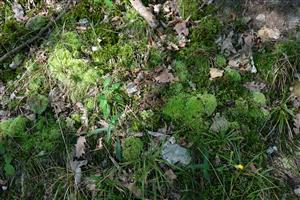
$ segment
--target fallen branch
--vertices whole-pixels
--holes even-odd
[[[4,61],[5,60],[18,52],[27,46],[39,39],[43,33],[45,33],[48,29],[54,25],[56,21],[57,21],[66,13],[69,8],[72,1],[73,0],[68,0],[67,4],[64,9],[54,20],[49,20],[51,21],[36,34],[38,35],[36,35],[18,46],[5,54],[4,55],[0,57],[0,63]]]
[[[142,0],[130,0],[131,3],[133,7],[147,22],[150,26],[152,28],[156,28],[158,25],[158,23],[155,17],[147,8],[148,7],[145,7],[141,1]]]

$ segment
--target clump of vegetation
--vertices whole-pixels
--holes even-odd
[[[224,75],[224,77],[227,81],[232,83],[236,82],[240,82],[242,79],[241,75],[240,74],[237,70],[229,68],[226,68]]]
[[[131,138],[126,138],[124,144],[123,152],[123,156],[126,161],[134,161],[140,158],[140,156],[143,150],[143,144],[142,140],[138,138],[130,137]]]
[[[203,94],[193,95],[187,94],[181,93],[183,94],[176,95],[170,98],[166,104],[163,109],[163,113],[170,118],[175,121],[180,121],[185,123],[189,127],[195,129],[200,129],[203,127],[203,123],[202,118],[210,116],[215,110],[217,106],[217,101],[214,95],[208,94]]]
[[[0,129],[1,137],[9,136],[12,137],[16,137],[20,136],[26,132],[26,126],[27,120],[25,117],[19,116],[18,117],[6,120],[1,121],[0,124]]]

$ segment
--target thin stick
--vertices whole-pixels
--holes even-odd
[[[68,0],[68,2],[64,9],[55,19],[50,21],[46,26],[41,29],[40,30],[37,35],[36,35],[18,46],[5,54],[1,57],[0,58],[0,63],[7,59],[8,58],[24,48],[25,47],[34,42],[45,32],[51,27],[55,24],[55,22],[59,20],[66,12],[69,8],[70,4],[71,4],[72,0]]]

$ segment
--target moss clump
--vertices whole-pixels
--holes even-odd
[[[191,41],[194,42],[202,44],[201,46],[213,46],[217,35],[218,35],[221,29],[221,23],[219,19],[214,17],[205,17],[207,18],[203,18],[200,23],[199,26],[195,27],[191,30]]]
[[[189,73],[185,63],[179,60],[174,61],[173,63],[175,70],[176,74],[181,82],[183,82],[188,81],[189,75]]]
[[[33,94],[30,98],[29,96],[28,102],[27,102],[30,108],[34,113],[38,114],[42,114],[46,109],[48,105],[49,101],[47,97],[43,95],[37,94]]]
[[[253,101],[253,102],[259,106],[265,106],[267,101],[267,100],[264,94],[260,92],[256,91],[252,93]]]
[[[140,156],[142,152],[143,148],[143,144],[142,140],[138,138],[130,137],[131,138],[126,138],[125,140],[123,152],[123,156],[126,161],[132,161],[137,160]]]
[[[33,149],[37,152],[44,151],[52,151],[56,144],[57,145],[60,141],[61,135],[59,126],[56,122],[54,118],[47,116],[49,117],[41,117],[35,124],[32,129],[32,133],[22,140],[23,148],[29,151]]]
[[[98,71],[94,68],[90,68],[87,61],[81,59],[77,59],[74,53],[78,47],[77,45],[71,43],[75,41],[71,33],[73,40],[67,40],[67,48],[62,45],[57,45],[48,60],[49,68],[55,78],[62,82],[69,92],[70,97],[73,102],[80,100],[85,95],[85,91],[92,85],[96,84],[97,80],[99,76]]]
[[[26,130],[26,126],[27,120],[25,117],[19,116],[19,117],[11,119],[1,121],[0,124],[0,136],[2,137],[9,136],[13,137],[22,135]]]
[[[214,95],[209,94],[195,95],[195,96],[187,94],[180,94],[170,98],[166,104],[163,109],[163,113],[167,116],[176,121],[184,122],[185,125],[193,129],[198,130],[202,128],[203,124],[202,119],[211,115],[215,110],[217,106],[217,101]]]
[[[237,70],[229,68],[226,68],[224,76],[226,81],[227,80],[229,82],[239,82],[243,79],[242,78],[240,74]]]
[[[72,52],[75,53],[79,50],[80,50],[81,45],[81,41],[78,35],[74,32],[67,32],[63,34],[62,35],[62,40],[61,40],[64,46]]]
[[[222,55],[218,54],[215,58],[215,64],[220,67],[225,67],[227,63],[226,58]]]

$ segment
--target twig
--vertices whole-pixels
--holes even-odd
[[[72,1],[73,0],[68,0],[67,4],[64,9],[55,19],[50,21],[46,26],[41,29],[40,30],[36,35],[18,46],[5,54],[4,55],[0,57],[0,63],[2,62],[19,51],[24,48],[30,44],[34,42],[45,32],[51,27],[55,24],[55,22],[59,20],[67,11],[68,10],[70,5]]]
[[[145,19],[150,26],[152,28],[156,28],[158,25],[158,23],[155,17],[143,4],[140,0],[130,0],[130,2],[135,10]]]

